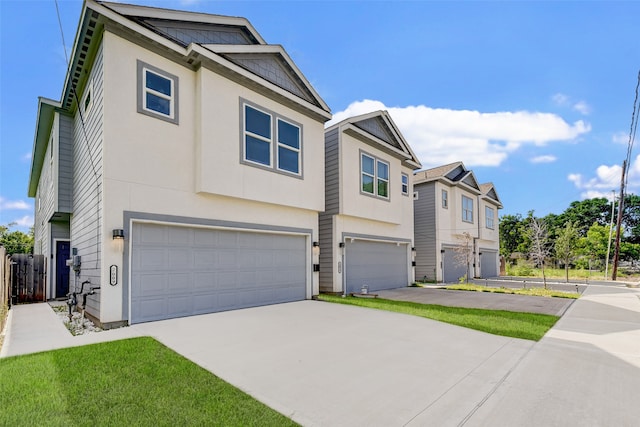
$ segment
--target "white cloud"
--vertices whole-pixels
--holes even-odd
[[[467,166],[498,166],[512,153],[526,144],[543,146],[551,142],[573,140],[591,129],[590,125],[582,120],[569,124],[556,114],[522,111],[485,113],[467,110],[435,109],[423,105],[387,108],[382,102],[373,100],[365,100],[352,103],[343,111],[337,112],[327,126],[334,124],[349,117],[379,110],[387,110],[425,168],[462,160]]]
[[[581,174],[569,174],[567,179],[573,183],[577,189],[582,190],[581,195],[583,199],[598,197],[605,197],[610,199],[612,191],[619,191],[622,174],[622,165],[600,165],[595,172],[595,177],[586,180]],[[640,156],[637,156],[629,169],[626,191],[636,193],[640,188]]]
[[[574,110],[577,111],[583,115],[589,115],[591,112],[591,106],[587,102],[582,100],[575,102],[568,95],[561,93],[557,93],[552,96],[552,100],[555,105],[562,107],[569,107]]]
[[[32,209],[30,204],[22,200],[14,200],[16,201],[7,200],[0,196],[0,210],[28,210]]]
[[[535,164],[544,163],[552,163],[556,161],[557,159],[558,158],[552,155],[541,155],[530,159],[530,162]]]
[[[614,143],[621,144],[628,144],[629,140],[629,134],[624,132],[620,131],[622,132],[616,132],[616,133],[612,135],[612,140]]]
[[[29,161],[31,161],[32,157],[32,153],[30,152],[28,152],[23,155],[21,159],[26,162]]]
[[[23,217],[13,221],[17,225],[21,227],[30,227],[34,225],[34,217],[32,216],[25,216]]]

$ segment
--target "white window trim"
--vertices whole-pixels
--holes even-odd
[[[462,222],[473,223],[473,218],[474,214],[473,209],[474,211],[473,199],[468,197],[464,195],[462,195]],[[467,209],[465,206],[465,199],[469,200],[471,204],[471,209]],[[471,219],[466,219],[467,215],[471,217]]]
[[[301,153],[302,143],[301,139],[302,131],[301,127],[294,123],[288,120],[276,116],[276,123],[275,123],[277,147],[276,150],[276,162],[275,166],[279,171],[290,174],[300,175],[302,170],[301,159]],[[283,122],[294,127],[298,128],[299,141],[298,142],[299,148],[296,148],[281,142],[280,141],[278,129],[279,129],[278,122]],[[298,172],[291,171],[279,167],[279,151],[280,147],[281,147],[290,151],[297,153],[298,163]]]
[[[273,137],[274,133],[273,126],[273,118],[270,113],[251,105],[245,103],[243,106],[243,119],[242,123],[243,133],[243,160],[248,163],[262,167],[271,168],[273,160]],[[247,118],[246,112],[248,107],[269,116],[269,122],[271,138],[267,138],[263,136],[247,130],[246,122]],[[255,161],[247,158],[246,137],[247,135],[257,139],[269,143],[269,154],[268,159],[269,163],[267,164]]]
[[[409,194],[409,175],[405,173],[401,173],[401,190],[403,195],[408,196]],[[405,178],[406,180],[406,185],[405,182]]]
[[[447,209],[448,209],[448,191],[443,189],[442,191],[441,189],[441,204],[442,208]]]
[[[244,99],[240,98],[240,112],[242,119],[240,123],[241,136],[240,147],[240,162],[247,165],[302,179],[304,167],[303,158],[303,127],[301,124],[291,120],[272,111],[270,111]],[[271,129],[271,138],[269,139],[246,130],[246,106],[269,116]],[[246,134],[255,138],[269,143],[269,165],[247,159],[246,152]],[[299,144],[298,149],[279,142],[278,125],[279,121],[289,124],[298,128]],[[281,146],[298,153],[298,172],[293,172],[286,169],[279,168],[278,148]]]
[[[493,230],[495,227],[495,215],[494,209],[488,206],[485,206],[485,224],[487,229],[489,229]],[[491,215],[488,215],[489,212],[491,212]]]
[[[179,78],[176,76],[151,65],[138,60],[137,63],[137,112],[148,116],[156,118],[175,124],[179,124]],[[170,81],[171,85],[171,96],[156,91],[146,86],[147,71]],[[147,107],[146,94],[149,93],[160,98],[167,99],[170,101],[170,114],[165,114]]]
[[[386,165],[387,169],[387,173],[389,177],[391,176],[390,167],[389,163],[374,156],[365,152],[361,151],[360,154],[360,192],[361,194],[386,200],[390,200],[390,194],[391,190],[390,183],[390,179],[386,179],[379,177],[378,170],[378,162]],[[374,175],[369,174],[363,170],[363,157],[368,157],[374,161]],[[373,178],[373,192],[371,193],[363,190],[363,183],[362,176],[365,175]],[[383,196],[378,194],[378,181],[382,181],[387,183],[387,196]]]
[[[83,112],[86,116],[90,112],[94,103],[94,99],[93,92],[94,94],[93,85],[93,79],[91,79],[89,83],[87,85],[85,91],[85,93],[82,100],[82,106]],[[87,97],[88,99],[88,105],[87,102]]]

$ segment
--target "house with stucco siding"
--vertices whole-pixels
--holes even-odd
[[[281,45],[268,44],[247,19],[87,0],[84,4],[60,100],[40,98],[28,192],[35,200],[35,250],[50,259],[48,298],[62,297],[69,291],[95,288],[87,297],[86,314],[105,327],[305,299],[320,293],[318,267],[319,214],[325,210],[324,123],[331,118],[330,110]],[[66,279],[54,271],[67,269]]]

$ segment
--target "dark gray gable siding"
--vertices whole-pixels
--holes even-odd
[[[490,198],[496,201],[496,202],[498,201],[498,197],[496,193],[492,188],[486,195]]]
[[[313,96],[310,94],[303,83],[298,81],[295,73],[289,69],[288,65],[278,55],[272,54],[226,54],[225,57],[236,64],[248,70],[283,89],[311,103],[316,103]]]
[[[380,117],[375,117],[361,121],[359,121],[354,123],[355,126],[386,142],[396,148],[401,149],[403,148],[400,145],[396,140],[393,135],[393,134],[386,124]]]
[[[185,46],[191,43],[206,44],[218,44],[241,45],[259,44],[253,38],[248,31],[243,28],[209,24],[147,19],[139,21],[162,35],[180,43]]]
[[[435,280],[436,276],[435,274],[437,266],[436,263],[436,215],[435,215],[439,200],[436,196],[436,187],[434,182],[429,183],[419,184],[414,186],[414,192],[418,192],[418,198],[414,200],[414,243],[416,250],[416,259],[415,276],[416,280],[422,280],[426,277],[427,280]]]
[[[59,134],[58,167],[58,211],[68,213],[72,212],[73,169],[73,119],[64,115],[60,115],[59,122],[60,129]]]
[[[84,116],[84,130],[79,112],[75,111],[74,124],[73,161],[73,214],[71,218],[71,246],[76,249],[81,257],[82,269],[77,283],[71,283],[71,290],[75,284],[79,292],[81,282],[90,279],[92,286],[100,286],[101,261],[102,185],[103,108],[103,51],[101,45],[95,58],[89,79],[93,79],[93,105],[88,115]],[[99,291],[87,299],[87,311],[95,317],[100,318]]]
[[[459,166],[444,176],[447,178],[453,181],[457,181],[461,179],[463,175],[467,173],[467,170],[462,166]]]
[[[473,175],[470,174],[468,177],[463,180],[463,182],[473,188],[478,189],[479,189],[478,183],[477,182],[474,178]]]
[[[339,161],[339,133],[337,128],[325,133],[325,211],[319,214],[320,270],[320,291],[333,291],[333,275],[334,263],[333,256],[336,244],[338,243],[334,241],[333,230],[333,221],[334,215],[338,214],[340,210],[339,201],[340,190]]]

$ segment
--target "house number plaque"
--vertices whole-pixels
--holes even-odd
[[[111,265],[110,268],[110,285],[114,286],[117,285],[118,275],[118,269],[117,265]]]

